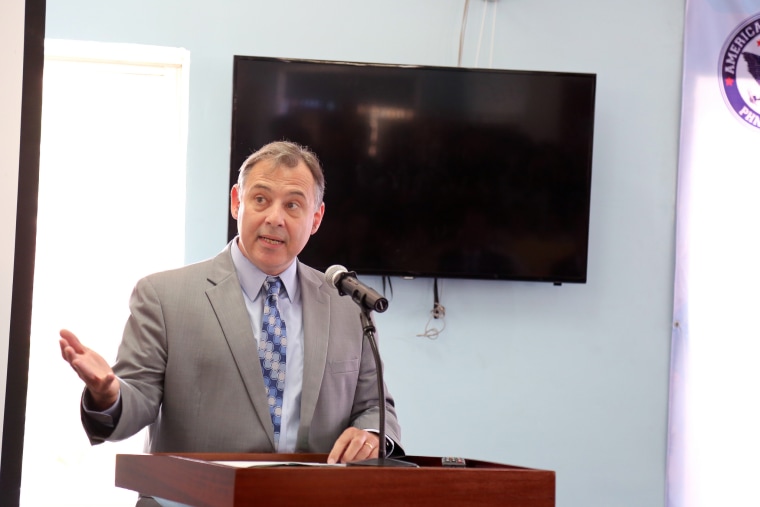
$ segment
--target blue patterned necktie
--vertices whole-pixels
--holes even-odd
[[[281,285],[280,277],[267,277],[264,283],[264,288],[266,292],[263,315],[262,334],[259,344],[259,356],[262,368],[265,388],[270,412],[274,427],[275,448],[279,441],[285,377],[286,347],[287,343],[285,323],[282,319],[277,306],[278,297]]]

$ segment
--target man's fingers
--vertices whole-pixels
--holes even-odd
[[[337,440],[328,458],[327,462],[331,464],[339,462],[345,463],[378,456],[378,438],[372,433],[356,428],[347,428]]]
[[[327,459],[327,463],[332,464],[339,462],[342,458],[344,453],[352,438],[351,434],[345,430],[339,437],[336,441]]]
[[[66,329],[62,329],[59,333],[62,341],[63,339],[76,353],[81,354],[85,352],[85,347],[81,343],[74,333]],[[63,341],[62,342],[61,342],[63,347]]]
[[[378,457],[379,453],[377,448],[378,446],[378,439],[372,434],[368,432],[363,432],[363,435],[357,435],[354,439],[344,455],[344,462],[355,461]]]
[[[61,355],[63,359],[67,361],[69,360],[68,358],[67,349],[69,346],[67,341],[62,338],[60,339],[59,340],[59,344],[61,351]]]
[[[371,443],[369,440],[365,441],[361,449],[361,450],[366,452],[366,455],[364,459],[374,458],[378,457],[379,453],[377,446]]]

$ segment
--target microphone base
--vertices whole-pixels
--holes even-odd
[[[417,468],[419,465],[412,463],[403,461],[398,459],[388,458],[374,458],[365,460],[347,463],[347,466],[366,466],[389,467],[413,467]]]

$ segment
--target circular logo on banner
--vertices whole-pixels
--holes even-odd
[[[719,64],[719,72],[721,76],[721,89],[726,102],[742,121],[760,130],[760,14],[740,24],[724,43]]]

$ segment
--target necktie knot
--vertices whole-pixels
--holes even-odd
[[[280,291],[282,283],[280,278],[276,277],[268,276],[264,283],[264,287],[268,296],[273,296],[277,297]]]

